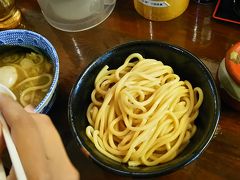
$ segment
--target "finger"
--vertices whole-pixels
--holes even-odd
[[[6,121],[10,127],[11,134],[15,145],[19,154],[22,163],[25,171],[29,179],[33,179],[36,175],[43,176],[43,177],[48,175],[41,172],[47,172],[48,166],[46,159],[45,152],[43,146],[43,142],[38,128],[35,122],[29,113],[28,113],[16,102],[6,96],[0,95],[0,110]]]
[[[26,105],[28,106],[24,107],[25,110],[30,113],[35,113],[34,110],[35,108],[31,105]]]
[[[15,124],[18,123],[22,123],[20,122],[25,119],[26,118],[22,118],[20,119],[21,121],[18,120],[17,120],[19,115],[24,116],[26,116],[27,113],[25,111],[21,106],[21,105],[16,102],[11,98],[5,95],[1,94],[0,95],[0,111],[6,118],[7,124],[11,127],[17,127],[19,126]],[[28,119],[27,117],[26,120]]]

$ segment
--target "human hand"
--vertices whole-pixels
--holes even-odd
[[[4,117],[6,121],[9,126],[12,138],[17,149],[19,155],[26,174],[27,178],[31,180],[34,179],[39,179],[43,180],[48,179],[55,180],[62,180],[81,179],[79,174],[70,161],[68,157],[60,137],[51,120],[47,115],[34,113],[32,109],[28,107],[24,110],[21,105],[14,101],[10,98],[4,95],[0,94],[0,111]],[[7,178],[11,180],[16,178],[13,168]],[[3,138],[0,131],[0,151],[3,146]]]

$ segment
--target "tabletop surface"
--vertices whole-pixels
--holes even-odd
[[[70,158],[81,174],[81,179],[135,179],[131,177],[124,177],[111,173],[100,167],[82,154],[74,140],[68,124],[67,109],[68,100],[71,89],[85,67],[102,54],[113,47],[120,44],[135,40],[157,40],[183,47],[202,59],[213,75],[215,76],[220,62],[224,56],[227,49],[234,43],[240,39],[240,26],[236,24],[223,22],[213,19],[212,16],[214,10],[215,4],[202,5],[191,1],[186,11],[180,16],[173,20],[165,22],[157,22],[146,20],[135,11],[133,1],[127,0],[118,0],[114,10],[110,16],[101,24],[91,29],[84,31],[71,33],[58,30],[49,25],[44,18],[38,5],[36,0],[17,0],[17,6],[21,10],[23,17],[21,25],[17,28],[22,28],[31,30],[41,34],[47,38],[53,44],[57,51],[60,61],[60,75],[57,99],[49,113],[62,138]],[[239,112],[234,111],[222,102],[222,110],[219,124],[217,132],[207,148],[198,159],[183,168],[165,176],[151,178],[155,179],[240,179],[240,119]]]

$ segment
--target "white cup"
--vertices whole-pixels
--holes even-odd
[[[99,24],[105,20],[109,16],[113,10],[115,6],[116,0],[38,0],[39,5],[45,18],[49,24],[58,29],[71,32],[82,31],[93,27]]]

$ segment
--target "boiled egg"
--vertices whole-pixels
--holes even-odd
[[[4,67],[0,67],[0,83],[4,85],[9,88],[10,88],[16,83],[18,76],[16,68],[12,66],[2,66]]]

